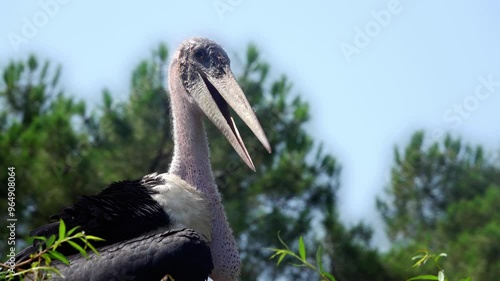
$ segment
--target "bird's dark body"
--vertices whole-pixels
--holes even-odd
[[[152,196],[156,192],[151,187],[165,183],[161,177],[146,177],[142,179],[121,181],[113,183],[96,195],[82,196],[73,206],[63,209],[61,213],[50,217],[55,221],[34,230],[29,234],[33,236],[40,236],[49,237],[54,234],[58,236],[60,218],[64,221],[68,230],[77,226],[88,235],[93,235],[105,239],[105,241],[93,242],[94,246],[101,247],[140,236],[160,228],[169,226],[170,222],[169,216]],[[19,253],[16,258],[17,262],[24,260],[36,250],[37,243]],[[67,245],[57,250],[66,255],[77,253],[75,249]]]
[[[172,230],[161,233],[142,236],[99,249],[101,257],[91,254],[91,258],[88,262],[80,255],[75,255],[70,257],[72,265],[68,267],[62,264],[56,264],[65,278],[56,278],[52,280],[93,281],[126,280],[134,281],[147,280],[160,280],[168,274],[176,281],[197,281],[206,280],[213,267],[210,250],[208,246],[197,232],[190,229]]]

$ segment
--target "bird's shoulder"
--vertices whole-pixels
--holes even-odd
[[[163,209],[153,197],[157,192],[152,188],[156,185],[164,183],[161,177],[154,177],[149,175],[139,179],[114,182],[97,194],[80,196],[72,206],[65,208],[59,213],[50,217],[54,222],[40,227],[32,231],[29,235],[42,236],[48,236],[58,233],[59,220],[63,219],[68,228],[79,226],[82,230],[94,235],[105,235],[109,233],[125,230],[127,226],[134,225],[136,229],[149,223],[152,227],[145,227],[149,230],[155,226],[160,226],[169,223],[169,219]],[[108,232],[113,228],[117,231]]]

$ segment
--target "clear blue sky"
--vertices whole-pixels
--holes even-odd
[[[108,1],[104,2],[63,0],[17,1],[2,0],[0,6],[0,65],[5,65],[7,59],[24,58],[31,52],[64,66],[62,81],[69,93],[93,101],[100,98],[102,88],[107,87],[120,98],[126,99],[131,71],[161,41],[167,42],[171,50],[186,37],[201,36],[210,38],[224,45],[237,67],[236,53],[242,53],[249,42],[256,42],[264,59],[271,63],[273,77],[286,74],[294,85],[293,92],[311,103],[312,119],[307,129],[319,140],[324,142],[328,151],[336,156],[343,165],[340,210],[342,220],[352,223],[363,220],[376,226],[376,241],[379,246],[385,245],[374,201],[386,183],[395,144],[404,145],[414,130],[425,128],[429,133],[440,130],[463,136],[467,142],[483,144],[492,155],[497,155],[500,147],[500,16],[500,3],[494,0],[464,1],[410,1],[406,0],[348,1],[276,1],[220,0],[190,1]]]

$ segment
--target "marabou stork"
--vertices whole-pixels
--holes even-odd
[[[95,259],[86,263],[76,255],[72,256],[70,268],[63,268],[63,272],[70,280],[88,279],[91,271],[96,280],[106,280],[111,271],[125,272],[127,276],[134,276],[134,280],[147,280],[168,274],[179,274],[175,280],[194,280],[194,275],[182,275],[182,270],[204,272],[205,276],[195,280],[205,280],[212,267],[210,277],[215,281],[236,280],[240,272],[240,260],[235,240],[225,214],[211,168],[208,145],[203,123],[204,116],[208,118],[223,134],[246,164],[255,171],[254,165],[230,114],[230,106],[249,127],[267,150],[271,152],[267,137],[230,68],[230,61],[225,51],[213,41],[202,38],[192,38],[181,43],[172,60],[169,73],[169,85],[174,137],[174,154],[168,173],[147,175],[140,179],[132,181],[128,180],[113,183],[96,195],[82,197],[71,207],[64,209],[60,214],[50,217],[55,220],[64,219],[68,229],[78,225],[86,233],[107,239],[97,245],[103,258]],[[55,221],[32,231],[30,235],[43,236],[58,235],[59,222]],[[25,259],[37,249],[36,244],[18,253],[18,261]],[[190,233],[173,231],[182,228],[194,229]],[[71,248],[65,248],[63,253],[71,254]],[[179,259],[186,262],[183,266],[178,264]],[[208,245],[210,249],[204,249],[203,245]],[[153,272],[157,275],[146,275]],[[184,243],[177,243],[179,239]]]

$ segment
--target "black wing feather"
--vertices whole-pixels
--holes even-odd
[[[99,249],[100,257],[90,253],[90,261],[79,255],[69,256],[70,263],[69,267],[59,263],[54,263],[66,278],[53,280],[71,280],[75,281],[86,280],[100,281],[117,280],[159,280],[168,274],[176,281],[190,281],[207,280],[213,267],[210,250],[199,234],[190,229],[174,230],[139,237],[126,241],[121,242]]]
[[[59,218],[64,221],[68,230],[77,226],[87,234],[96,236],[107,240],[102,242],[93,242],[94,246],[99,247],[130,239],[152,231],[170,224],[169,216],[152,196],[156,192],[150,188],[156,185],[163,184],[164,180],[160,177],[147,177],[137,180],[130,180],[113,183],[96,195],[82,196],[73,206],[66,208],[60,213],[50,218],[56,221],[40,227],[32,231],[29,235],[49,237],[53,235],[58,236]],[[39,247],[36,243],[20,252],[15,259],[19,262],[25,259]],[[66,246],[57,250],[66,255],[78,252],[70,246]]]

